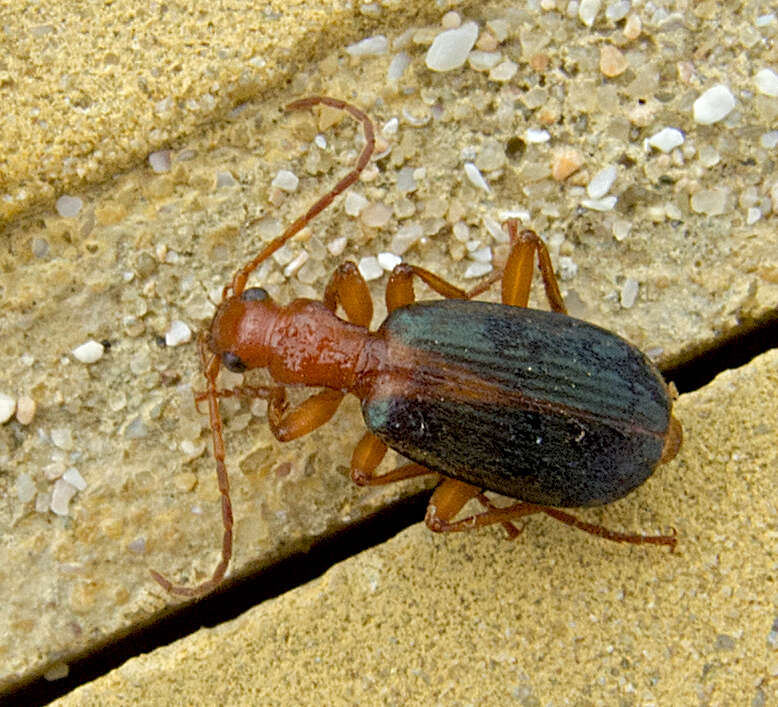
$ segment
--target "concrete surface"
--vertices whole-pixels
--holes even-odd
[[[526,212],[526,222],[548,238],[572,313],[622,333],[665,365],[682,361],[774,312],[778,304],[778,237],[775,226],[774,130],[778,99],[756,90],[755,72],[775,65],[776,22],[756,23],[768,10],[758,3],[721,9],[717,3],[671,2],[635,9],[627,19],[608,20],[606,2],[592,28],[556,9],[500,3],[457,4],[460,19],[478,21],[483,46],[517,65],[514,78],[496,81],[471,66],[436,74],[425,67],[426,48],[441,28],[443,10],[426,3],[253,3],[250,8],[210,4],[190,14],[171,6],[116,3],[75,10],[44,2],[11,4],[2,18],[6,54],[0,60],[0,94],[5,100],[0,126],[0,293],[3,305],[0,393],[38,404],[31,424],[14,418],[0,426],[0,594],[0,686],[14,686],[160,614],[175,602],[149,579],[148,568],[163,569],[178,581],[193,583],[207,576],[216,562],[221,531],[206,419],[195,413],[190,392],[202,386],[195,343],[160,347],[174,319],[196,330],[208,324],[222,287],[238,266],[349,169],[362,142],[353,123],[324,114],[285,115],[280,109],[293,98],[325,92],[364,107],[381,129],[380,157],[352,190],[390,218],[379,228],[346,213],[341,199],[261,274],[261,283],[283,302],[297,295],[318,296],[337,263],[390,251],[404,226],[420,227],[423,237],[402,256],[468,286],[469,251],[490,246],[496,262],[506,248],[487,226],[511,211]],[[363,491],[350,484],[345,469],[362,425],[353,400],[322,431],[287,446],[270,438],[262,408],[228,400],[223,409],[236,519],[235,576],[263,566],[406,493],[405,487]],[[678,559],[600,546],[534,522],[521,544],[540,554],[562,545],[602,577],[603,556],[663,564]],[[657,504],[661,483],[654,481],[624,503],[624,528],[675,526],[687,533],[701,520],[675,494]],[[725,120],[707,127],[693,122],[693,103],[704,91],[720,82],[729,85],[737,104]],[[604,213],[585,207],[586,185],[603,167],[616,165],[616,207]],[[86,483],[61,516],[49,510],[58,477],[74,467]],[[664,659],[690,674],[719,634],[705,633]],[[487,532],[477,540],[429,538],[418,530],[425,548],[436,553],[490,540],[515,563],[515,551]],[[668,155],[646,148],[644,141],[666,126],[683,130],[686,142]],[[388,37],[388,53],[353,59],[344,47],[378,33]],[[636,574],[617,563],[624,576],[618,626],[631,626]],[[111,344],[101,361],[83,365],[70,352],[89,338]],[[582,168],[560,183],[549,176],[562,151],[579,153]],[[618,47],[628,66],[611,78],[601,68],[602,46]],[[691,460],[679,483],[705,489],[712,471]],[[732,426],[771,424],[764,408],[750,408],[737,417],[728,402]],[[280,168],[300,176],[298,191],[287,196],[270,185]],[[684,553],[684,572],[708,577],[710,555]],[[439,635],[449,607],[440,603],[417,641]],[[396,85],[386,80],[389,63],[403,50],[411,63]],[[55,200],[64,194],[82,200],[77,216],[60,216]],[[550,661],[547,672],[527,671],[540,695],[557,677]],[[551,614],[573,611],[539,603],[528,615],[536,628]],[[734,452],[723,437],[713,437],[706,455],[728,460]],[[490,186],[489,194],[471,184],[463,163],[476,163]],[[556,603],[570,597],[574,584],[548,574]],[[753,512],[761,544],[775,543],[767,516]],[[148,153],[170,149],[170,170],[154,172]],[[763,586],[726,585],[776,604]],[[461,676],[461,667],[452,674],[419,673],[438,686]],[[459,654],[455,621],[441,653]],[[581,593],[596,608],[608,582]],[[283,270],[304,251],[309,259],[287,278]],[[548,130],[547,143],[530,143],[526,130]],[[570,641],[579,634],[559,620],[551,625]],[[705,214],[696,209],[701,192],[715,203]],[[767,470],[775,457],[766,451],[753,464]],[[740,483],[731,463],[721,484]],[[379,301],[387,276],[370,283]],[[558,542],[543,544],[544,532],[562,533]],[[388,690],[406,690],[407,680],[389,681]],[[454,581],[440,558],[442,585]],[[738,651],[748,643],[727,627]],[[412,174],[415,192],[397,188]],[[580,676],[592,682],[600,670]]]

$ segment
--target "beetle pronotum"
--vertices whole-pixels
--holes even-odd
[[[153,570],[152,575],[170,593],[194,597],[214,589],[224,577],[232,555],[232,517],[219,397],[241,395],[266,399],[270,429],[279,441],[290,441],[328,422],[348,392],[359,397],[368,430],[352,452],[351,477],[359,485],[383,484],[432,473],[441,479],[430,500],[425,521],[434,531],[460,531],[501,522],[512,538],[520,533],[512,521],[541,512],[587,532],[613,541],[675,546],[675,534],[651,536],[620,533],[578,519],[560,508],[601,505],[623,497],[650,476],[656,466],[675,457],[682,440],[681,426],[671,413],[673,394],[651,362],[632,345],[611,332],[568,316],[545,244],[532,230],[519,231],[516,219],[507,221],[512,247],[504,270],[467,292],[422,268],[402,263],[393,269],[386,288],[387,318],[375,332],[369,332],[373,309],[367,285],[354,263],[346,262],[334,271],[321,301],[298,299],[285,306],[275,303],[262,287],[245,288],[250,274],[356,180],[370,158],[374,147],[373,123],[364,112],[346,102],[326,97],[311,97],[288,104],[290,110],[323,104],[345,111],[362,123],[366,142],[354,169],[239,271],[225,288],[207,335],[200,336],[200,354],[207,387],[197,400],[207,399],[222,507],[224,532],[221,560],[209,579],[194,587],[176,585]],[[274,384],[217,390],[217,375],[222,364],[234,372],[267,367]],[[527,309],[535,256],[552,312]],[[324,388],[290,410],[284,386],[294,384]],[[375,473],[389,446],[412,461],[382,475]],[[412,278],[417,277],[446,299],[416,303]],[[502,276],[502,304],[471,301]],[[475,497],[486,510],[456,521],[462,507]],[[492,491],[519,499],[508,507],[496,507],[484,492]],[[345,320],[335,314],[339,305],[347,315]]]

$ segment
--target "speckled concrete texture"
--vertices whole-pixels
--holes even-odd
[[[619,546],[576,532],[547,518],[529,520],[521,539],[510,544],[497,529],[440,538],[418,524],[389,541],[336,566],[319,579],[253,609],[236,620],[141,657],[57,702],[64,706],[108,704],[176,704],[184,693],[193,704],[369,704],[374,705],[515,704],[775,704],[778,699],[778,598],[775,591],[778,472],[778,409],[774,392],[778,383],[778,352],[773,351],[741,369],[725,372],[706,388],[680,398],[676,410],[686,429],[686,443],[680,455],[632,496],[592,516],[614,528],[678,527],[679,545],[674,555],[659,548]]]
[[[377,155],[345,201],[343,197],[258,272],[256,279],[280,301],[320,296],[331,271],[347,258],[379,276],[369,282],[380,322],[386,276],[375,257],[392,252],[466,287],[508,251],[499,221],[512,212],[547,239],[571,313],[621,333],[664,365],[677,364],[778,309],[778,230],[775,225],[778,99],[757,86],[756,72],[775,66],[778,24],[766,4],[669,1],[650,4],[603,2],[592,26],[560,4],[466,3],[443,7],[424,2],[210,4],[188,14],[176,6],[122,3],[66,9],[55,3],[17,4],[2,17],[0,149],[0,295],[3,305],[0,395],[34,401],[37,409],[0,423],[0,686],[17,684],[159,615],[175,603],[147,574],[154,567],[189,585],[208,577],[218,558],[221,529],[207,418],[196,413],[191,393],[203,387],[194,335],[206,325],[231,274],[346,172],[363,144],[359,126],[331,111],[282,112],[289,100],[322,93],[350,100],[368,112],[378,127]],[[528,527],[518,555],[489,530],[473,538],[433,538],[415,530],[402,537],[413,545],[384,566],[403,568],[411,552],[439,565],[432,587],[496,574],[450,568],[448,554],[531,559],[548,572],[530,588],[512,571],[514,614],[533,619],[512,638],[533,661],[510,684],[519,696],[557,680],[553,659],[574,660],[588,640],[573,641],[584,624],[596,635],[605,669],[585,672],[581,679],[632,684],[618,671],[649,662],[664,676],[701,675],[701,695],[753,638],[709,613],[677,616],[710,632],[646,657],[639,642],[610,654],[591,615],[634,636],[638,608],[680,603],[684,588],[640,602],[635,585],[658,591],[679,572],[706,582],[720,547],[748,539],[724,532],[704,548],[696,543],[719,527],[708,516],[711,488],[744,484],[738,459],[714,476],[709,459],[723,465],[735,453],[724,435],[712,436],[698,464],[692,435],[681,458],[603,517],[623,528],[651,530],[674,526],[691,538],[681,555],[606,547],[540,520]],[[270,435],[263,406],[232,398],[222,404],[236,521],[234,577],[262,567],[409,492],[407,487],[360,490],[347,479],[349,454],[364,430],[356,401],[347,401],[330,424],[298,442],[282,445]],[[425,52],[443,27],[466,21],[478,24],[476,51],[461,68],[437,74],[426,67]],[[711,126],[694,121],[694,101],[717,84],[728,85],[735,107]],[[447,625],[453,593],[417,617],[413,630],[427,650]],[[452,622],[436,651],[464,657],[461,623],[480,630],[474,600],[469,618]],[[735,390],[726,405],[733,428],[772,424],[762,407],[735,409]],[[728,581],[732,597],[755,596],[769,625],[776,614],[770,590]],[[774,541],[774,508],[742,515],[760,542]],[[682,131],[684,143],[665,153],[645,142],[667,127]],[[370,625],[361,628],[339,672],[361,676],[349,666],[371,641]],[[357,57],[349,44],[379,34],[387,38],[386,52]],[[87,365],[71,353],[89,339],[106,344],[102,359]],[[301,178],[290,194],[271,183],[282,168]],[[420,681],[446,685],[463,671],[435,674],[418,667]],[[533,651],[531,643],[550,624],[555,650]],[[185,322],[191,341],[165,343],[176,322]],[[763,447],[753,466],[774,471],[774,454]],[[600,196],[596,176],[615,167],[615,179]],[[291,636],[309,636],[304,622],[284,620]],[[393,662],[369,653],[376,672]],[[404,678],[380,687],[399,691],[411,684]],[[624,572],[576,593],[576,585]],[[347,586],[345,598],[327,601],[350,612]],[[398,62],[408,64],[400,78],[388,79]],[[474,164],[484,183],[469,177],[464,165]],[[727,513],[749,507],[735,497]],[[277,654],[290,675],[299,668]],[[559,170],[581,164],[563,180]],[[757,675],[744,688],[755,695]]]

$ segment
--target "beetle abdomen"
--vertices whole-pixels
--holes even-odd
[[[414,304],[394,311],[379,329],[387,344],[387,361],[370,395],[363,401],[363,414],[368,428],[386,443],[409,458],[446,475],[529,502],[559,506],[587,506],[607,503],[625,495],[649,477],[660,458],[669,421],[671,403],[661,375],[642,353],[621,338],[598,327],[561,314],[481,302],[450,300]]]

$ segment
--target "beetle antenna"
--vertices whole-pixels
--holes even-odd
[[[208,353],[205,334],[198,339],[201,362],[207,384],[206,396],[208,401],[209,415],[219,490],[221,495],[223,528],[222,556],[211,577],[207,580],[193,587],[173,584],[170,580],[154,570],[150,570],[152,577],[165,589],[172,594],[185,597],[196,597],[207,593],[216,587],[223,579],[232,556],[233,528],[233,515],[230,497],[229,480],[225,460],[225,448],[223,436],[223,426],[220,412],[216,382],[220,367],[220,360],[218,356]]]
[[[343,110],[362,123],[365,141],[365,145],[353,169],[334,186],[330,191],[315,202],[304,214],[299,217],[278,237],[272,241],[251,261],[236,273],[231,283],[224,288],[223,297],[227,296],[230,290],[237,297],[244,291],[248,276],[265,260],[308,224],[313,218],[329,206],[336,197],[356,181],[368,163],[373,152],[375,143],[375,134],[372,121],[366,113],[350,104],[338,99],[322,96],[314,96],[289,103],[284,110],[294,110],[306,108],[321,104]],[[246,227],[250,227],[255,221],[251,221]]]

